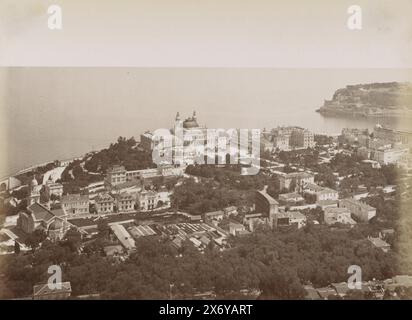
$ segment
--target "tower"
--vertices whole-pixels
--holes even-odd
[[[183,126],[183,122],[180,117],[180,113],[178,111],[175,118],[175,122],[173,130],[174,135],[178,135],[176,134],[180,131],[178,130],[182,130]]]
[[[35,177],[33,175],[33,178],[31,182],[29,184],[29,192],[27,200],[27,206],[29,206],[35,203],[39,203],[40,201],[40,190],[41,186],[39,186],[37,181]]]
[[[179,112],[177,112],[174,125],[173,132],[174,137],[173,140],[173,146],[172,153],[173,163],[176,164],[180,164],[183,160],[183,140],[184,138],[183,121],[181,120]]]

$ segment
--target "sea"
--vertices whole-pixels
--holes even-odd
[[[372,128],[378,123],[394,128],[406,130],[412,129],[412,121],[408,119],[373,119],[346,117],[326,117],[316,112],[326,99],[331,99],[335,90],[353,84],[377,82],[412,81],[412,69],[322,69],[210,68],[57,68],[24,67],[18,68],[0,68],[0,177],[11,175],[24,168],[49,161],[68,159],[107,147],[120,136],[139,138],[141,133],[160,128],[172,128],[177,111],[183,119],[191,116],[195,110],[198,123],[209,128],[223,128],[268,129],[283,125],[294,125],[307,128],[318,134],[338,135],[343,128]]]

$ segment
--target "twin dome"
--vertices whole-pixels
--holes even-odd
[[[197,122],[196,116],[196,112],[194,110],[193,115],[194,116],[186,118],[183,122],[183,128],[188,129],[195,128],[199,128],[199,126]],[[176,118],[176,120],[179,120],[180,118],[179,113],[177,113]]]

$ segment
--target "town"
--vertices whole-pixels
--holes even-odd
[[[217,152],[215,164],[195,161],[200,157],[195,146],[187,151],[179,163],[154,164],[151,157],[157,142],[151,130],[141,134],[138,141],[121,137],[107,148],[71,160],[58,160],[22,171],[1,182],[0,249],[0,286],[6,288],[4,298],[54,299],[59,298],[158,298],[195,299],[223,297],[301,299],[399,299],[412,296],[412,271],[410,261],[411,218],[408,209],[412,202],[411,186],[412,164],[410,155],[412,132],[400,131],[377,124],[373,129],[343,129],[339,136],[320,135],[300,127],[277,127],[262,130],[260,138],[260,171],[255,175],[242,175],[242,165],[218,161],[232,154]],[[183,121],[177,112],[171,135],[181,126],[185,140],[182,145],[206,145],[205,126],[200,126],[195,112]],[[47,290],[47,267],[51,264],[63,265],[63,283],[62,290]],[[347,284],[347,268],[358,264],[362,269],[362,290],[350,290]]]

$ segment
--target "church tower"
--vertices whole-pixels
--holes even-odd
[[[40,190],[41,186],[39,186],[37,181],[35,177],[33,175],[33,178],[31,182],[29,184],[29,192],[27,200],[27,206],[29,206],[35,203],[39,203],[40,201]]]
[[[173,130],[173,134],[176,135],[176,133],[180,130],[182,130],[183,126],[183,122],[180,117],[180,113],[178,112],[177,112],[175,120],[175,122]]]

